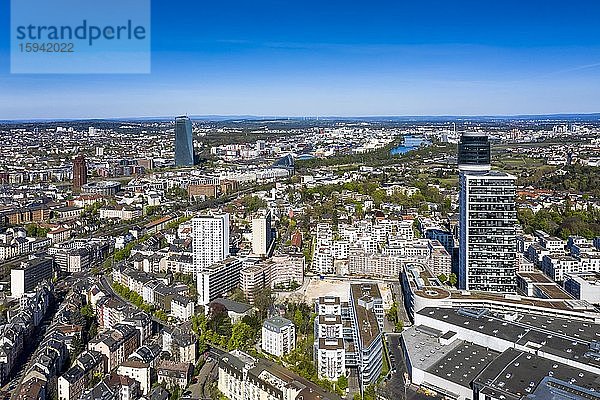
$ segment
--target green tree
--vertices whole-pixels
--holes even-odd
[[[168,316],[165,311],[164,311],[160,309],[154,312],[154,317],[162,321],[168,321]]]
[[[73,336],[73,338],[71,344],[72,351],[71,358],[73,361],[85,348],[85,346],[79,333],[78,333]]]
[[[273,305],[275,300],[270,287],[266,287],[259,291],[255,296],[254,306],[258,309],[259,314],[263,319],[267,317],[268,312]]]
[[[254,333],[252,328],[244,322],[238,322],[233,325],[231,332],[231,335],[227,344],[227,348],[230,350],[236,349],[240,349],[244,350],[253,345],[253,337]]]
[[[377,397],[375,391],[375,386],[372,384],[366,387],[363,394],[363,400],[376,400]]]
[[[449,276],[448,281],[451,286],[456,287],[457,281],[458,283],[458,278],[456,274],[455,273],[451,273]]]
[[[447,275],[442,273],[443,274],[438,275],[438,277],[437,277],[441,283],[445,283],[448,279]]]
[[[401,319],[399,319],[396,323],[394,328],[395,332],[402,332],[404,327],[404,321]]]
[[[91,319],[95,318],[95,314],[91,304],[90,305],[89,303],[82,307],[80,311],[83,316],[87,318]]]
[[[242,198],[242,204],[247,214],[251,214],[257,211],[262,208],[265,208],[267,205],[266,201],[257,196],[249,195]]]

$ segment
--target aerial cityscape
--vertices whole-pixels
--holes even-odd
[[[114,3],[95,21],[99,8],[82,8],[91,57],[86,59],[76,32],[71,56],[27,42],[25,48],[0,33],[0,400],[600,400],[600,41],[592,5],[582,14],[563,4],[550,11],[508,0],[520,13],[509,17],[500,5],[390,4],[388,9],[351,3],[293,5],[273,2],[227,5],[168,4],[160,1],[134,0],[117,14]],[[123,58],[151,49],[143,65],[118,66],[105,41]],[[15,3],[1,18],[14,29],[23,16]],[[141,41],[118,48],[127,36],[109,36],[127,28]],[[17,31],[41,34],[56,27],[23,24]],[[131,4],[146,6],[147,19],[136,20]],[[75,19],[80,17],[73,2],[47,0],[59,9],[68,3]],[[55,21],[40,7],[37,24]],[[63,24],[59,44],[72,27]],[[505,23],[506,31],[490,25]]]

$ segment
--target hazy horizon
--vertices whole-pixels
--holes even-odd
[[[152,5],[152,73],[139,75],[39,74],[10,74],[9,29],[0,30],[0,119],[71,119],[190,114],[200,115],[329,116],[470,116],[580,114],[600,112],[600,38],[596,19],[600,4],[581,1],[510,1],[496,2],[466,1],[458,3],[435,1],[367,4],[337,1],[292,3],[273,0],[250,3],[235,1],[226,3],[182,3],[153,0]],[[0,21],[9,26],[9,1],[0,3]]]

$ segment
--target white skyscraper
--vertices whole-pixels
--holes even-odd
[[[229,250],[229,214],[224,213],[192,218],[193,239],[192,246],[193,256],[193,260],[196,272],[200,272],[205,268],[226,259],[230,255]]]
[[[512,293],[516,292],[517,251],[516,234],[517,223],[515,199],[515,187],[516,177],[500,171],[492,171],[490,165],[490,148],[487,136],[480,134],[464,134],[459,145],[460,194],[459,199],[460,214],[459,225],[460,236],[459,251],[459,285],[460,289]]]
[[[268,254],[272,239],[271,216],[270,210],[260,210],[256,216],[252,220],[252,250],[255,255],[264,256]]]

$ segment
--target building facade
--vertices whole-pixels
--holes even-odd
[[[505,173],[491,170],[490,157],[490,146],[487,135],[479,133],[463,134],[459,144],[458,159],[460,191],[459,198],[460,215],[459,220],[459,285],[460,289],[488,291],[507,293],[516,293],[517,250],[516,237],[517,224],[515,198],[516,194],[515,185],[516,177]]]
[[[241,261],[233,256],[227,259],[216,263],[203,269],[197,276],[198,303],[204,306],[208,305],[211,301],[223,296],[235,288],[239,286],[240,277]]]
[[[296,334],[295,325],[289,320],[285,318],[277,316],[268,319],[263,322],[261,337],[261,346],[264,352],[280,357],[286,355],[295,348],[296,340]]]
[[[185,116],[180,116],[175,119],[175,166],[190,166],[194,164],[194,153],[192,135],[192,124],[190,119]]]
[[[252,250],[253,254],[263,257],[267,256],[272,242],[271,211],[269,210],[260,210],[252,220]]]
[[[80,192],[83,185],[87,184],[87,166],[85,158],[82,154],[78,154],[73,160],[73,192]]]
[[[200,272],[204,268],[226,259],[229,255],[229,214],[223,213],[221,214],[209,215],[196,217],[192,219],[193,240],[192,241],[193,260],[197,272]]]
[[[33,291],[40,282],[51,279],[53,275],[53,262],[52,258],[34,258],[20,264],[21,266],[11,269],[11,293],[13,297],[20,297],[25,293]]]

